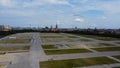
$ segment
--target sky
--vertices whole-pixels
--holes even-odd
[[[74,28],[75,26],[79,28],[115,28],[120,28],[120,0],[0,0],[0,25],[9,25],[15,27],[30,27],[28,26],[37,27],[42,27],[49,26],[47,27],[54,26],[55,26],[57,23],[60,28]]]

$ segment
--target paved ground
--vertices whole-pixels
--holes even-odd
[[[64,59],[62,60],[67,59],[73,59],[77,58],[75,59],[80,58],[85,58],[98,57],[108,56],[119,55],[120,55],[119,52],[120,54],[120,51],[115,51],[117,52],[105,52],[91,53],[86,53],[78,54],[80,53],[76,54],[70,54],[56,55],[50,55],[49,57],[53,58],[55,60],[61,60]]]
[[[105,43],[114,45],[112,46],[106,46],[107,47],[120,47],[120,45],[114,42],[120,42],[119,40],[115,41],[107,41],[99,40],[91,38],[84,37],[75,35],[73,35],[79,37],[77,38],[70,38],[66,36],[70,35],[72,34],[65,34],[63,33],[58,35],[61,35],[65,38],[62,38],[62,40],[58,42],[55,41],[60,39],[56,38],[56,40],[51,42],[50,42],[46,39],[52,40],[52,38],[49,38],[45,39],[47,38],[42,38],[43,40],[42,44],[47,45],[51,44],[56,46],[57,47],[59,48],[55,49],[44,49],[47,50],[55,50],[70,49],[74,49],[72,48],[71,48],[65,45],[68,44],[73,44],[74,47],[74,44],[92,44]],[[85,48],[93,52],[94,53],[85,53],[71,54],[67,54],[53,55],[48,55],[47,54],[48,58],[52,58],[54,60],[59,60],[72,59],[83,58],[98,57],[103,57],[104,56],[114,60],[120,62],[120,60],[110,56],[120,55],[120,51],[116,51],[102,52],[98,52],[94,50],[90,49],[93,48],[95,47],[92,47],[88,47],[83,45],[83,48]],[[103,65],[92,66],[88,67],[90,66],[86,67],[82,67],[85,68],[110,68],[118,66],[120,66],[119,64],[120,64],[119,62],[118,64]],[[87,39],[92,41],[83,42],[85,41],[77,41],[80,39]],[[75,40],[71,42],[66,42],[68,41],[63,39],[71,39]],[[105,46],[102,46],[98,45],[100,46],[98,46],[94,48],[105,48]],[[42,34],[42,36],[52,36],[50,35],[54,36],[51,34],[47,34],[49,35],[45,34],[46,35]],[[43,61],[49,61],[47,59]],[[56,36],[58,34],[53,34]],[[62,44],[62,48],[61,46]]]
[[[39,37],[39,33],[35,33],[33,37],[33,39],[31,45],[32,45],[30,51],[30,55],[32,56],[30,56],[32,60],[32,64],[31,62],[32,68],[39,68],[39,57],[41,61],[42,60],[46,59],[46,56],[43,49],[42,50],[40,35]]]
[[[120,55],[120,51],[116,51],[104,52],[98,52],[94,50],[91,49],[91,47],[83,46],[85,48],[93,52],[91,53],[85,53],[69,54],[53,55],[47,55],[45,54],[43,49],[41,45],[44,44],[52,44],[56,46],[57,47],[59,48],[57,49],[71,49],[71,47],[69,47],[65,44],[91,44],[106,43],[113,44],[114,46],[112,47],[120,47],[120,45],[114,42],[120,42],[119,40],[117,41],[107,41],[99,40],[91,38],[84,37],[75,35],[73,35],[79,37],[77,38],[70,38],[66,36],[70,35],[72,34],[65,34],[63,33],[59,34],[53,33],[49,34],[45,33],[47,34],[41,34],[41,36],[61,36],[65,37],[61,39],[56,38],[55,41],[58,40],[62,40],[58,42],[54,42],[54,39],[53,41],[52,39],[53,42],[43,41],[45,42],[41,41],[40,34],[38,33],[33,33],[33,35],[30,45],[31,47],[29,52],[24,53],[20,53],[14,54],[15,57],[13,61],[5,62],[0,62],[0,64],[7,64],[7,68],[39,68],[39,62],[46,61],[47,61],[52,58],[54,60],[58,60],[71,59],[82,58],[97,57],[101,57],[105,56],[116,61],[120,62],[120,60],[110,56]],[[102,65],[93,66],[85,67],[82,68],[110,68],[118,66],[120,66],[120,63],[116,64]],[[23,46],[28,45],[30,44],[0,44],[0,46]],[[87,39],[92,41],[82,42],[84,41],[77,41],[80,39]],[[70,39],[74,40],[73,41],[69,41],[69,38]],[[6,36],[5,38],[1,38],[3,39],[7,38]],[[102,47],[98,47],[96,48],[100,48]],[[51,39],[53,38],[48,38]],[[55,49],[50,49],[53,50]],[[12,36],[14,36],[13,34]],[[42,39],[44,39],[43,37]],[[68,40],[66,40],[67,38]]]
[[[31,43],[31,45],[30,52],[28,54],[18,55],[16,59],[11,63],[13,64],[10,64],[6,67],[9,68],[39,68],[39,58],[43,58],[41,60],[45,59],[46,56],[45,55],[43,50],[41,46],[40,47],[41,43],[39,33],[34,33]]]

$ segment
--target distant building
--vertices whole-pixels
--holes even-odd
[[[77,28],[76,26],[74,29],[75,31],[79,29]]]
[[[51,26],[50,28],[52,31],[53,26]]]
[[[4,31],[8,31],[12,30],[12,27],[10,26],[4,26]]]
[[[58,26],[57,23],[55,28],[58,29]]]
[[[58,26],[57,23],[54,29],[53,27],[51,31],[55,32],[58,31]]]
[[[0,31],[3,31],[4,30],[4,26],[2,25],[0,25]]]
[[[8,26],[0,25],[0,31],[8,31],[12,30],[12,27]]]

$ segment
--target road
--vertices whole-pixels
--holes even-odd
[[[43,56],[45,60],[46,59],[45,56],[46,58],[44,51],[41,46],[41,42],[40,38],[39,33],[34,33],[31,43],[31,46],[30,50],[28,54],[17,55],[16,59],[14,59],[14,62],[13,60],[11,64],[8,64],[7,68],[39,68],[39,59],[42,60],[43,60]]]
[[[30,49],[30,53],[31,57],[30,55],[32,68],[39,68],[39,59],[42,60],[47,59],[45,58],[46,56],[43,49],[41,45],[41,40],[39,34],[40,33],[35,33],[33,37],[31,45],[32,45]]]

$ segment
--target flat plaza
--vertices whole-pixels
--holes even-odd
[[[14,34],[0,39],[0,68],[120,68],[120,39],[118,38],[102,37],[86,35],[78,35],[63,33],[17,33],[19,34]]]

